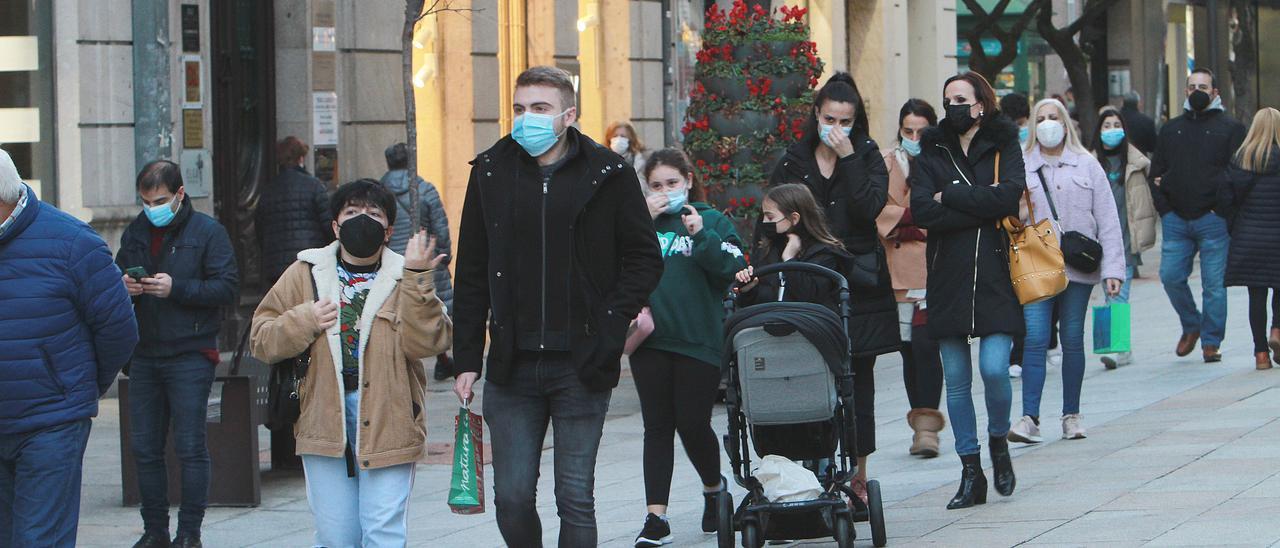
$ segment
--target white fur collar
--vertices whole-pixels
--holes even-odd
[[[362,377],[363,372],[365,352],[373,320],[379,311],[392,294],[403,275],[404,257],[384,246],[379,272],[370,290],[360,318],[359,365]],[[338,281],[337,266],[339,243],[336,241],[325,247],[305,250],[298,254],[298,259],[312,265],[312,273],[320,299],[327,298],[336,304],[341,302],[341,288]],[[340,376],[342,367],[340,333],[340,325],[336,324],[325,332],[336,374]]]

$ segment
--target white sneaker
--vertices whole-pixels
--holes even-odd
[[[1113,370],[1121,366],[1130,365],[1132,362],[1132,353],[1128,352],[1113,355],[1102,356],[1101,361],[1106,369]]]
[[[1080,414],[1070,414],[1062,417],[1062,429],[1063,431],[1062,438],[1068,440],[1084,439],[1087,437],[1084,429],[1080,424]]]
[[[1039,443],[1043,441],[1038,426],[1030,416],[1023,416],[1010,430],[1008,434],[1008,440],[1021,443]]]
[[[1020,378],[1022,375],[1022,366],[1014,364],[1009,366],[1009,374],[1010,378]]]
[[[1062,362],[1062,353],[1060,348],[1049,350],[1047,356],[1047,363],[1052,366],[1056,367],[1060,367]]]

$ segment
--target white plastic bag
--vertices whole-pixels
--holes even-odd
[[[755,468],[754,475],[762,485],[765,497],[771,502],[788,502],[818,499],[823,490],[814,473],[800,464],[778,455],[766,455]]]

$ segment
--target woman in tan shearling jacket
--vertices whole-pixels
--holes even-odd
[[[448,350],[453,326],[434,290],[433,271],[444,255],[432,258],[428,251],[435,246],[423,233],[413,236],[403,257],[385,247],[396,212],[394,197],[376,182],[362,180],[339,187],[332,200],[333,228],[339,240],[326,247],[303,251],[264,298],[254,314],[252,330],[253,355],[268,363],[281,362],[309,349],[312,361],[300,388],[301,415],[295,427],[298,454],[303,458],[309,501],[316,523],[315,544],[328,547],[405,545],[407,506],[416,463],[425,453],[426,432],[424,410],[426,371],[421,360]]]

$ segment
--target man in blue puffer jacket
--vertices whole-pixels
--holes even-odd
[[[0,546],[74,546],[77,532],[82,461],[90,430],[90,418],[97,415],[99,397],[106,392],[132,353],[139,338],[133,309],[107,245],[88,225],[39,200],[31,188],[23,184],[9,155],[0,149]]]

